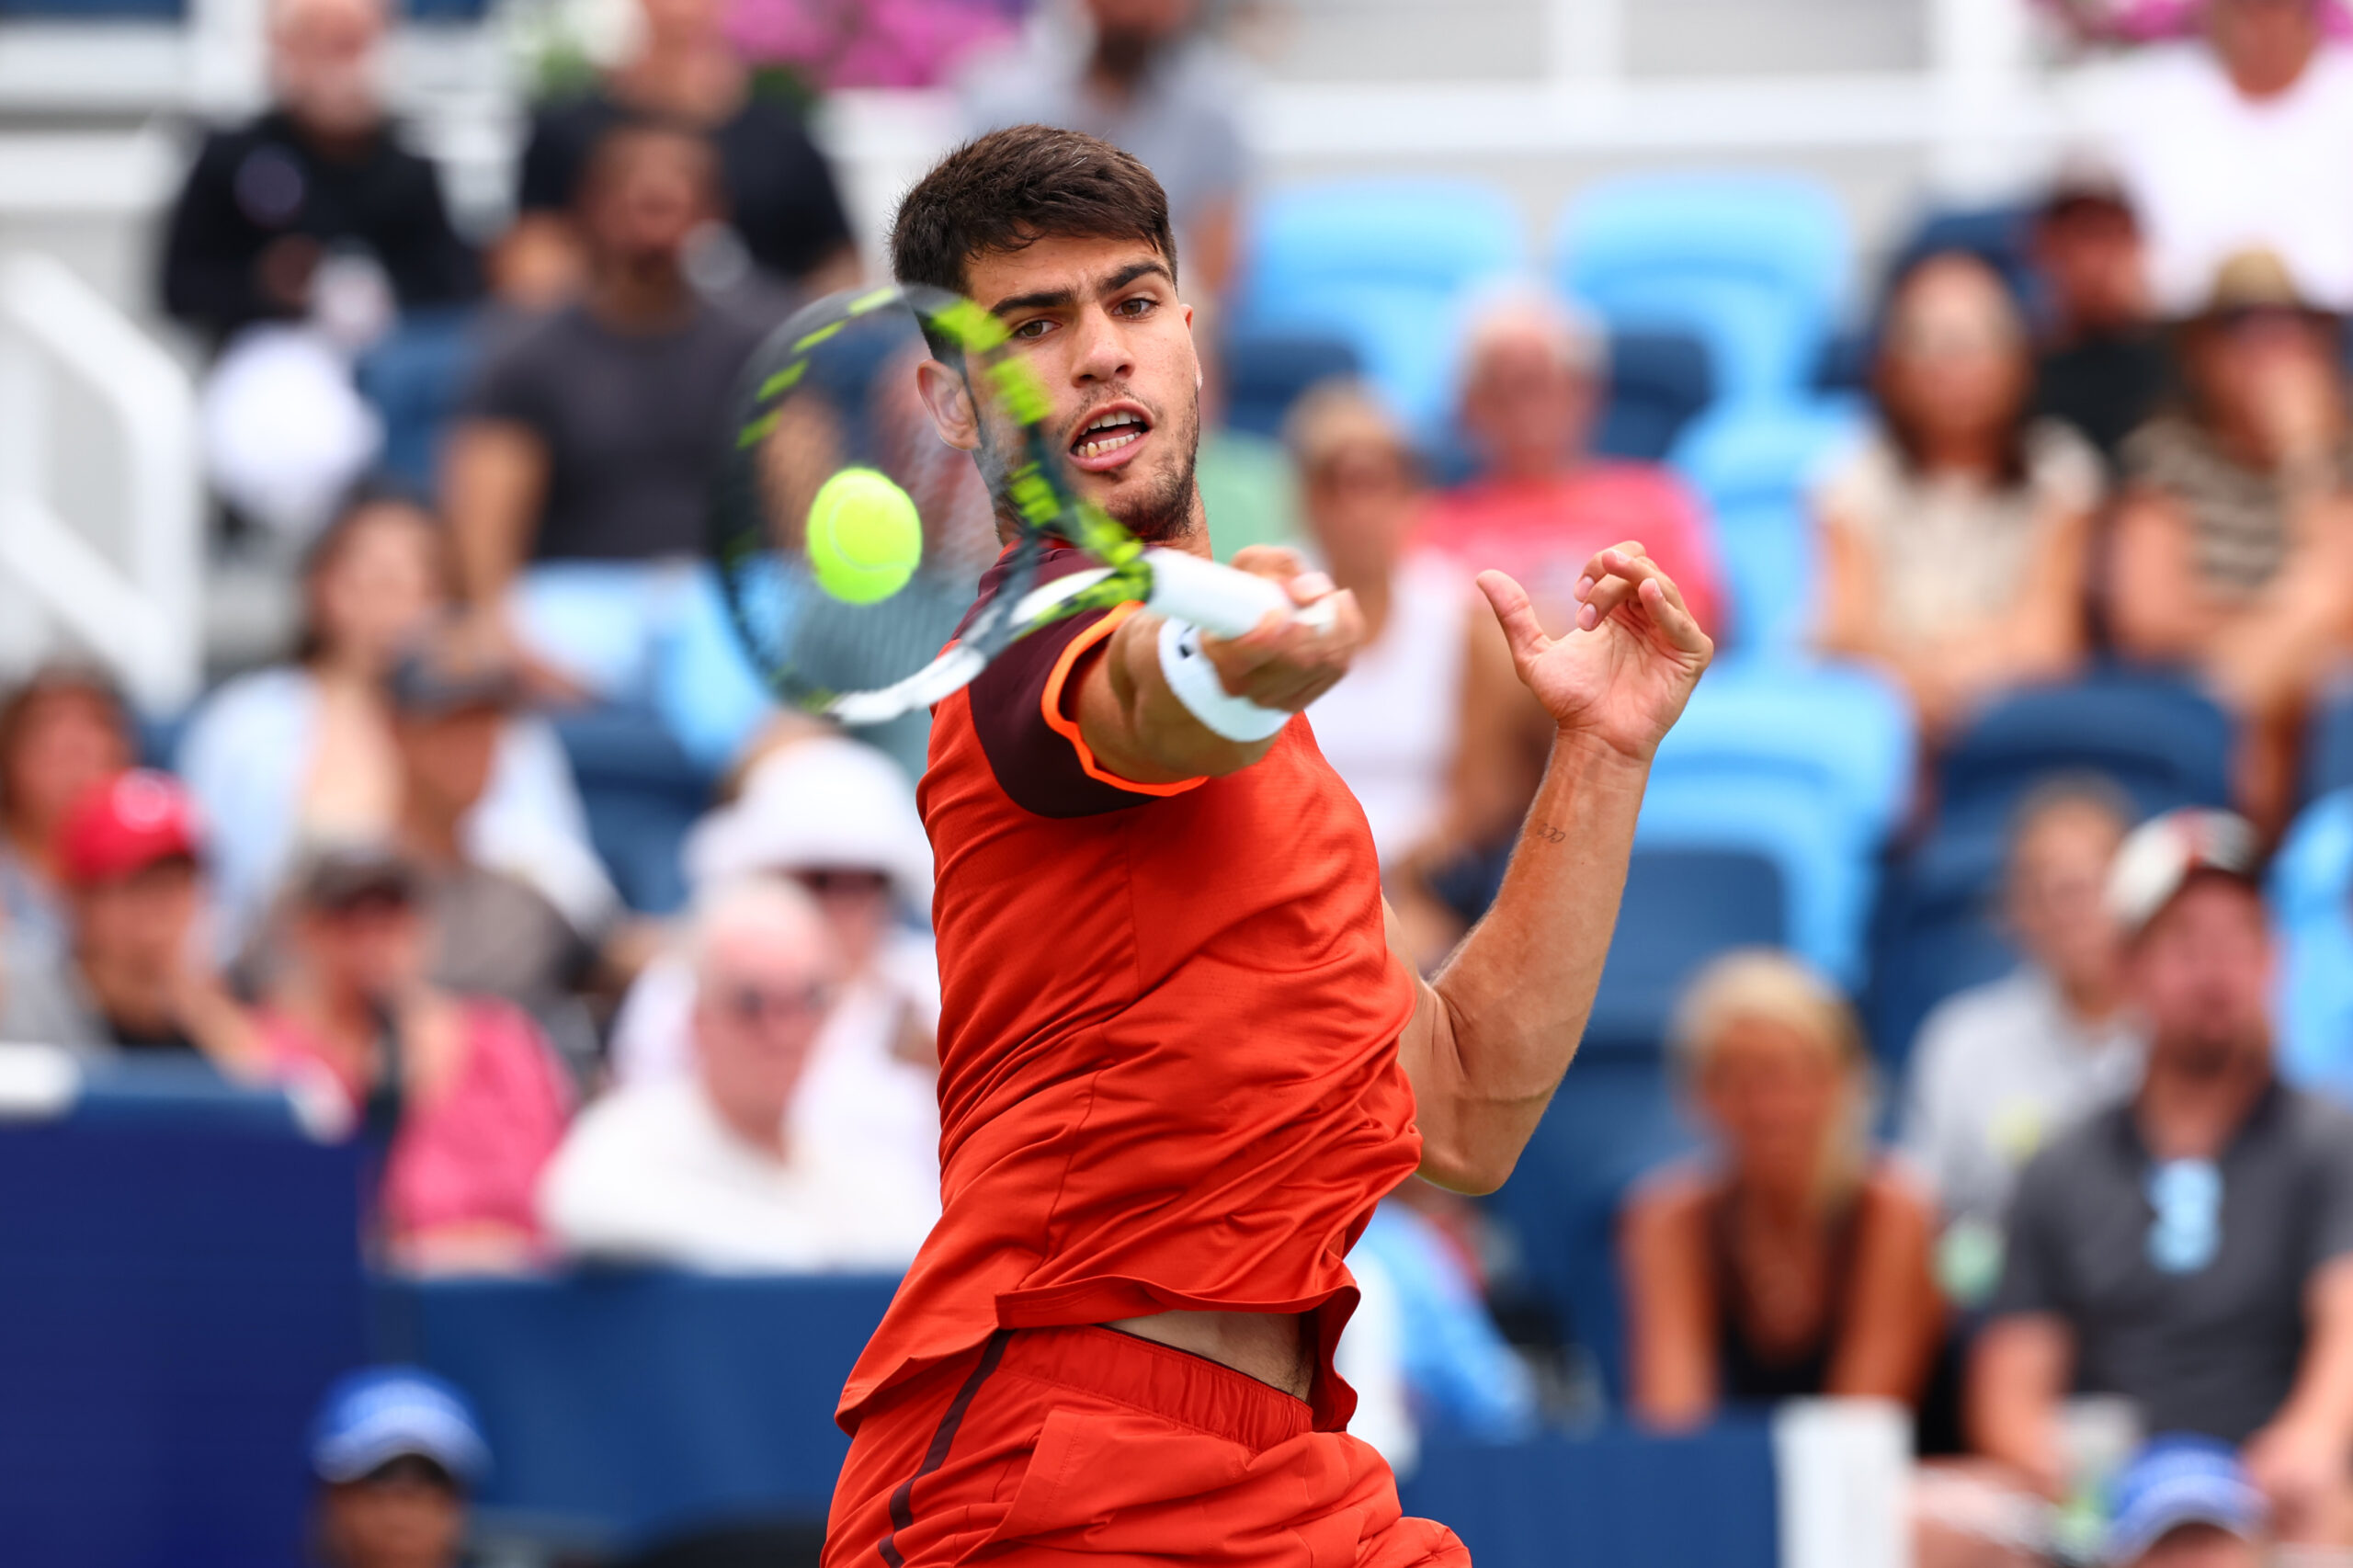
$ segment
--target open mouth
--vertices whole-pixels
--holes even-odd
[[[1092,415],[1081,427],[1068,449],[1073,460],[1082,467],[1096,470],[1118,465],[1152,428],[1149,417],[1141,407],[1123,403],[1106,408]]]

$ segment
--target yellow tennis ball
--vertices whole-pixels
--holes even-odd
[[[806,550],[817,583],[832,597],[852,604],[870,604],[889,597],[904,588],[922,558],[923,536],[916,506],[906,492],[885,474],[870,468],[851,467],[834,474],[820,487],[811,505],[806,529]]]

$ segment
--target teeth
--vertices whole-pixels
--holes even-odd
[[[1099,416],[1085,428],[1088,431],[1108,428],[1137,422],[1134,416],[1122,412],[1115,412]]]
[[[1131,431],[1098,441],[1084,443],[1076,449],[1076,455],[1086,458],[1096,457],[1120,449],[1140,438],[1141,431]]]

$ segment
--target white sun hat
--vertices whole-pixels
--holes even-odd
[[[751,768],[738,800],[706,815],[688,834],[683,854],[687,878],[699,893],[749,874],[824,869],[876,870],[887,875],[899,900],[917,915],[929,910],[933,869],[930,846],[917,811],[913,787],[898,766],[871,746],[833,735],[796,742],[767,757]]]

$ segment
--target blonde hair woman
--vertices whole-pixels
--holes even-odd
[[[1667,1430],[1702,1426],[1722,1408],[1815,1394],[1880,1397],[1916,1405],[1943,1332],[1942,1308],[1931,1276],[1932,1206],[1919,1190],[1870,1150],[1870,1067],[1853,1013],[1829,983],[1796,960],[1776,952],[1745,951],[1720,958],[1695,980],[1677,1012],[1671,1044],[1689,1100],[1712,1145],[1707,1155],[1653,1175],[1630,1200],[1620,1235],[1629,1306],[1630,1403],[1637,1421]]]

